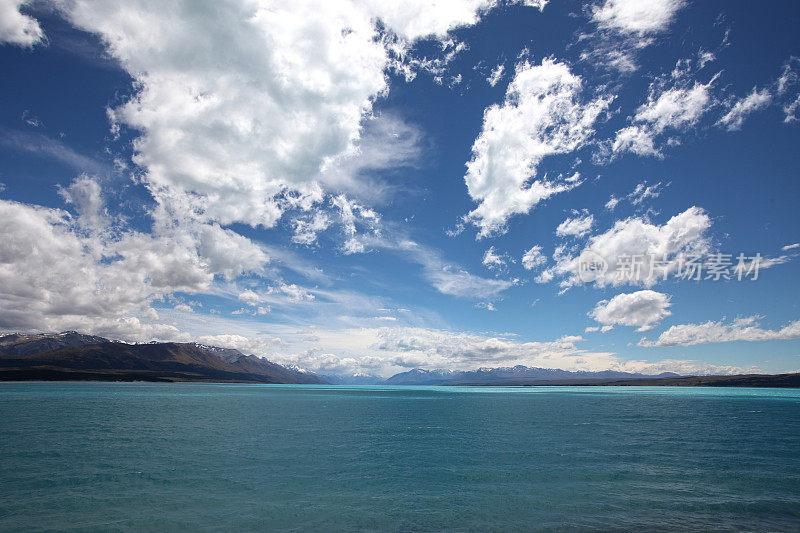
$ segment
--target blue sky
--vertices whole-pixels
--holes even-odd
[[[2,0],[0,31],[0,184],[0,330],[13,331],[81,330],[130,341],[193,340],[235,348],[319,372],[392,374],[413,367],[465,369],[519,364],[565,369],[703,373],[794,371],[800,368],[800,314],[797,285],[800,112],[800,46],[794,26],[800,7],[793,3],[600,0],[596,2],[467,0],[436,3],[227,1],[205,6],[192,2],[79,2]],[[667,276],[623,276],[625,262],[661,260]],[[603,260],[606,272],[580,272],[589,257]],[[680,278],[692,262],[703,265],[700,281]],[[705,279],[714,257],[729,280]]]

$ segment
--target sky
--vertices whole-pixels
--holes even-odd
[[[796,30],[800,6],[792,1],[570,0],[314,1],[225,0],[203,3],[187,0],[0,0],[0,331],[78,331],[134,342],[188,341],[230,347],[322,374],[392,374],[414,368],[459,370],[519,365],[564,369],[707,374],[800,370],[800,316],[798,283],[800,243],[800,42]]]

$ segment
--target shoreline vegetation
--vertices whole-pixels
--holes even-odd
[[[253,355],[246,355],[236,350],[191,343],[162,343],[130,344],[73,332],[54,334],[11,334],[0,336],[0,381],[206,382],[213,383],[292,384],[347,384],[471,386],[680,386],[800,388],[800,373],[687,376],[668,373],[655,376],[608,371],[602,372],[572,372],[560,370],[519,367],[504,369],[484,369],[467,372],[441,372],[416,369],[393,376],[385,380],[377,378],[371,383],[348,382],[336,376],[322,376],[299,369],[283,366]]]

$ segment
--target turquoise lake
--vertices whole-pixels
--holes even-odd
[[[800,390],[752,389],[588,387],[471,388],[467,387],[366,387],[111,383],[0,383],[0,531],[34,530],[115,531],[214,530],[367,531],[488,530],[633,530],[800,531]]]

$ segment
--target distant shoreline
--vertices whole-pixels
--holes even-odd
[[[322,376],[300,368],[283,366],[253,355],[246,355],[237,350],[194,343],[160,343],[130,344],[71,331],[54,334],[10,334],[0,337],[0,381],[81,382],[167,382],[283,384],[434,386],[675,386],[800,388],[800,373],[685,376],[666,372],[655,376],[610,370],[593,372],[519,366],[461,371],[413,369],[390,377],[366,376],[370,381],[339,380],[341,376]]]
[[[404,387],[423,386],[438,386],[455,387],[459,386],[482,387],[566,387],[609,386],[641,387],[648,386],[671,387],[689,387],[782,388],[800,388],[800,374],[796,373],[769,375],[753,374],[726,376],[690,376],[674,378],[634,379],[610,380],[527,380],[481,383],[463,382],[459,383],[407,384],[374,384],[380,386]],[[283,384],[293,384],[244,379],[212,379],[195,377],[184,374],[153,372],[108,372],[72,371],[57,369],[22,369],[0,368],[0,382],[131,382],[154,383]],[[334,387],[350,385],[316,383]]]

